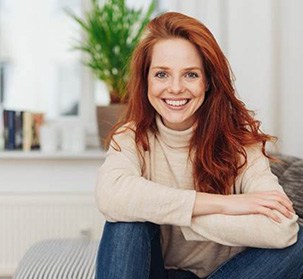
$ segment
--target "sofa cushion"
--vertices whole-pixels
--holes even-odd
[[[63,279],[67,278],[80,279],[91,279],[95,278],[95,264],[98,245],[97,241],[82,239],[51,239],[47,240],[44,240],[31,246],[24,256],[19,264],[13,279],[33,279],[46,278]]]
[[[299,224],[303,225],[303,160],[296,157],[291,156],[279,155],[275,156],[282,161],[278,163],[272,163],[271,166],[272,171],[278,178],[281,185],[286,193],[292,201],[294,205],[294,208],[299,217]]]

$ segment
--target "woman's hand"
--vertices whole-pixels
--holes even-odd
[[[222,214],[235,215],[257,214],[261,214],[266,216],[277,222],[281,222],[281,220],[277,214],[272,210],[276,210],[285,216],[285,217],[290,218],[293,216],[294,210],[292,206],[292,203],[289,199],[285,194],[278,191],[268,191],[264,192],[254,192],[243,194],[237,194],[225,196],[222,196],[223,200]]]
[[[261,192],[253,192],[244,194],[222,195],[201,193],[197,193],[196,202],[194,207],[193,216],[209,214],[243,215],[254,214],[261,214],[266,216],[277,222],[281,222],[280,217],[273,211],[276,210],[288,218],[292,218],[294,211],[292,203],[286,195],[278,191],[263,191]]]

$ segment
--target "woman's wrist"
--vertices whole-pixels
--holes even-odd
[[[213,194],[197,192],[196,195],[195,204],[193,210],[193,216],[205,215],[214,214],[222,214],[223,210],[224,196],[219,194]]]

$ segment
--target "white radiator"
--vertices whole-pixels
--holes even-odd
[[[19,261],[29,247],[36,242],[44,239],[55,238],[70,238],[89,237],[93,239],[99,239],[102,231],[104,221],[103,217],[96,208],[94,198],[92,194],[61,194],[54,194],[4,195],[0,195],[0,277],[5,276],[12,275]]]

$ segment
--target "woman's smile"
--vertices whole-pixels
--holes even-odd
[[[182,109],[186,107],[186,106],[190,101],[190,99],[172,99],[164,98],[162,99],[165,104],[171,109]]]

